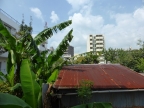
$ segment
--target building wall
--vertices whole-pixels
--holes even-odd
[[[13,18],[1,9],[0,10],[0,18],[3,22],[4,24],[11,33],[13,35],[19,30],[20,24],[20,23]]]
[[[144,91],[139,91],[135,92],[123,92],[107,93],[97,93],[93,94],[91,100],[88,102],[108,102],[112,103],[113,108],[144,108]],[[62,102],[64,106],[69,107],[74,106],[80,104],[80,102],[77,95],[73,95],[67,96],[68,95],[63,95],[61,99],[62,99]]]
[[[93,36],[94,35],[89,35],[87,42],[87,52],[94,51],[101,51],[105,48],[104,41],[104,36],[103,35],[99,35]]]
[[[72,46],[68,46],[67,50],[65,51],[63,57],[65,58],[69,58],[74,56],[74,47]]]
[[[14,34],[19,30],[20,24],[20,23],[13,18],[1,9],[0,10],[0,18],[3,22],[6,27],[12,35],[16,35]],[[0,55],[0,63],[1,67],[0,65],[0,71],[1,71],[5,74],[6,74],[6,70],[7,60],[8,53],[7,52]]]
[[[4,57],[0,57],[0,71],[4,73],[5,75],[7,73],[6,66],[7,62],[7,58]]]

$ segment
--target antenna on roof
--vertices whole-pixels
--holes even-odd
[[[30,24],[29,22],[31,28],[32,24],[32,16],[30,16]]]
[[[24,14],[22,14],[22,26],[24,23]]]
[[[47,23],[46,21],[45,24],[44,29],[47,29],[48,28]]]

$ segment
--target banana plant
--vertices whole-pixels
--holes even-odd
[[[24,99],[32,108],[37,108],[38,104],[37,101],[38,103],[38,96],[40,92],[40,85],[34,80],[36,79],[35,75],[31,70],[30,63],[28,59],[23,59],[21,65],[20,70],[20,74],[21,84],[24,96],[23,100]]]
[[[36,58],[41,55],[40,54],[37,45],[41,44],[53,35],[53,33],[57,33],[58,31],[63,29],[71,24],[72,22],[71,20],[61,23],[53,27],[46,29],[41,32],[33,39],[29,31],[30,30],[24,30],[24,32],[20,38],[16,38],[9,33],[9,32],[3,24],[1,20],[0,21],[0,46],[1,46],[6,50],[8,51],[10,56],[11,56],[11,60],[9,60],[7,67],[7,72],[13,66],[11,65],[16,65],[17,69],[16,70],[15,79],[15,83],[18,82],[20,82],[20,66],[23,59],[29,57],[31,58],[32,62],[37,62]]]
[[[40,60],[40,56],[39,58],[39,62],[40,61],[42,61],[38,63],[40,67],[46,67],[44,68],[38,73],[37,74],[38,79],[43,79],[44,83],[48,82],[47,81],[49,82],[51,80],[48,80],[50,76],[51,76],[54,71],[59,68],[60,70],[60,68],[65,62],[65,61],[58,66],[54,66],[54,65],[58,60],[64,53],[69,45],[69,41],[70,43],[73,37],[72,32],[73,31],[72,28],[61,42],[58,47],[57,47],[55,51],[51,52],[45,60],[45,62],[42,60]],[[54,78],[53,82],[55,80]],[[41,66],[42,65],[44,66]],[[45,69],[47,70],[44,70]],[[43,70],[45,71],[42,71]]]
[[[0,93],[0,108],[33,108],[21,99],[15,96],[11,95],[7,93]]]

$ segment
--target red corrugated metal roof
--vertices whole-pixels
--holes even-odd
[[[141,75],[133,71],[128,68],[121,65],[113,64],[98,64],[96,65],[80,65],[64,66],[61,70],[58,76],[58,78],[54,84],[54,88],[61,89],[68,89],[77,87],[79,83],[82,79],[86,79],[92,81],[93,83],[93,88],[96,89],[144,89],[144,76]]]

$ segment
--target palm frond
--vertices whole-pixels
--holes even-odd
[[[14,49],[16,45],[16,38],[10,34],[10,33],[7,29],[3,24],[2,20],[0,18],[0,38],[1,46],[7,50],[12,49]],[[3,43],[4,43],[4,44],[3,45]]]
[[[51,65],[58,60],[64,53],[69,45],[69,41],[70,43],[72,39],[73,38],[72,33],[73,30],[71,29],[62,41],[54,52],[50,53],[48,57],[48,62],[49,66],[53,66]]]
[[[69,21],[64,22],[52,27],[53,28],[49,28],[44,30],[37,35],[34,39],[35,40],[37,45],[39,45],[44,42],[53,35],[54,32],[57,33],[59,29],[61,31],[62,30],[68,26],[72,23],[72,20],[67,20]]]

